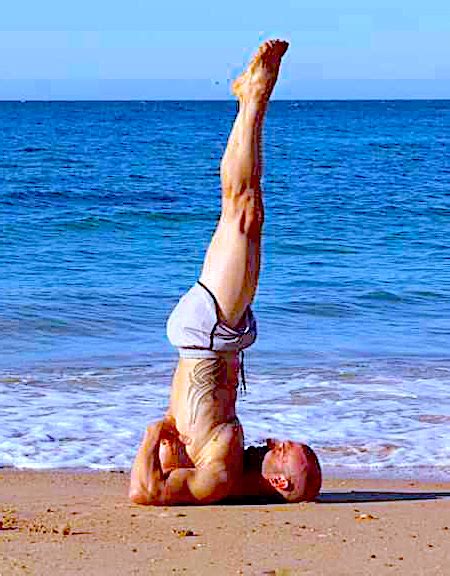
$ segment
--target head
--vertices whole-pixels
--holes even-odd
[[[268,439],[267,444],[268,450],[262,463],[262,476],[285,500],[291,502],[310,501],[316,498],[320,490],[322,478],[320,465],[316,455],[311,448],[304,444],[290,441],[283,441]]]

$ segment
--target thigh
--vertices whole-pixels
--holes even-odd
[[[253,300],[258,282],[260,266],[260,239],[241,232],[238,223],[221,221],[214,235],[207,253],[200,279],[203,284],[208,287],[215,296],[217,300],[222,321],[233,328],[239,323],[246,309]]]

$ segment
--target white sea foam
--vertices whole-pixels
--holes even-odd
[[[248,393],[239,399],[238,412],[246,433],[246,444],[260,442],[269,437],[289,438],[308,443],[317,451],[324,466],[348,469],[387,470],[424,467],[439,468],[442,474],[450,476],[450,403],[448,396],[450,373],[443,368],[438,370],[364,366],[354,366],[344,369],[285,369],[276,374],[248,375]],[[166,363],[156,366],[125,367],[110,369],[52,369],[25,374],[0,373],[0,465],[27,468],[83,468],[106,469],[129,468],[145,426],[163,415],[167,404],[172,366]]]

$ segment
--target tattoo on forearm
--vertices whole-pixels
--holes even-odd
[[[209,397],[216,401],[220,393],[220,389],[224,389],[227,384],[227,363],[222,357],[201,360],[193,369],[189,376],[190,381],[187,400],[190,413],[190,421],[191,425],[195,424],[197,419],[200,407]]]

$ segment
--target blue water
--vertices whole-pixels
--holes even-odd
[[[234,102],[0,103],[0,465],[128,467],[143,426],[163,412],[176,356],[165,338],[165,320],[178,297],[195,281],[220,210],[219,163],[236,109]],[[450,475],[450,177],[450,101],[392,102],[272,102],[266,124],[264,185],[266,210],[262,275],[254,307],[259,323],[259,339],[247,355],[249,390],[238,406],[249,443],[270,435],[288,436],[311,442],[326,466],[366,469],[437,466]]]

